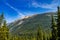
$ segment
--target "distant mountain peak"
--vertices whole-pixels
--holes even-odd
[[[25,16],[20,19],[23,20],[21,19],[26,19],[32,16]]]

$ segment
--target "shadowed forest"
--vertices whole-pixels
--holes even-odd
[[[56,18],[57,22],[55,23],[53,15],[51,15],[52,21],[51,19],[51,23],[52,27],[51,25],[51,31],[48,33],[47,33],[41,28],[39,24],[38,23],[39,28],[38,26],[36,34],[31,34],[33,33],[27,34],[23,33],[25,34],[19,34],[22,36],[15,35],[13,36],[10,32],[8,27],[7,26],[6,20],[4,18],[4,14],[3,12],[0,16],[0,40],[60,40],[60,10],[58,6],[57,11],[57,20]]]

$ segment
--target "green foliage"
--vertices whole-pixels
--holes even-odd
[[[60,8],[58,6],[58,12],[57,13],[58,15],[57,18],[58,16],[57,23],[56,25],[53,17],[52,15],[52,40],[60,40]]]
[[[58,14],[57,25],[57,32],[58,30],[57,34],[58,38],[57,36],[58,40],[60,40],[60,7],[58,5]]]
[[[9,36],[9,31],[6,25],[6,20],[5,22],[4,18],[2,13],[1,18],[2,19],[4,20],[0,20],[2,21],[1,24],[3,25],[0,25],[0,40],[8,40]]]
[[[37,40],[40,40],[38,39],[43,40],[43,32],[41,28],[42,27],[38,27],[37,34]]]
[[[56,25],[52,14],[52,40],[56,40],[57,38],[57,25]]]

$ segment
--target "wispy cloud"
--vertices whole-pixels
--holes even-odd
[[[10,7],[12,9],[18,13],[18,17],[23,18],[25,15],[19,11],[19,10],[8,3],[5,4]]]
[[[50,4],[46,3],[37,3],[36,1],[32,2],[32,6],[36,8],[40,7],[41,8],[52,9],[56,10],[57,7],[59,3],[58,4],[59,0],[53,0]]]

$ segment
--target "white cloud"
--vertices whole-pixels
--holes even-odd
[[[59,0],[58,2],[58,0],[53,0],[50,4],[46,3],[37,3],[36,1],[32,2],[32,6],[36,8],[40,7],[41,8],[52,9],[56,10],[58,5]]]
[[[26,16],[18,10],[18,9],[13,7],[13,6],[8,3],[5,4],[10,7],[12,9],[18,13],[18,17],[22,18]]]

